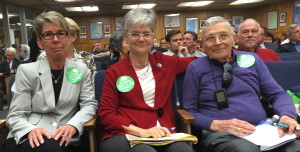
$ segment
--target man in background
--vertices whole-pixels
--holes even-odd
[[[15,48],[11,47],[10,47],[6,49],[5,54],[7,60],[9,64],[10,69],[10,73],[11,75],[16,74],[18,66],[22,63],[21,62],[20,60],[15,58],[16,51]]]
[[[259,43],[258,43],[261,48],[265,49],[267,49],[265,48],[270,49],[276,52],[278,48],[279,47],[275,44],[270,42],[265,42],[266,36],[267,34],[266,33],[268,32],[266,28],[262,26],[261,26],[259,30],[260,34]]]
[[[91,52],[93,57],[105,57],[110,55],[109,51],[107,50],[102,50],[101,42],[96,42],[94,48],[95,49]]]
[[[206,56],[206,54],[195,50],[195,48],[197,44],[198,37],[196,33],[192,31],[187,31],[184,33],[183,40],[183,46],[187,48],[190,55],[192,56],[201,57]]]
[[[281,53],[299,52],[300,52],[300,25],[296,24],[291,24],[288,28],[286,33],[288,37],[289,41],[288,43],[282,44],[278,46],[278,52]]]
[[[239,43],[239,48],[238,46],[237,50],[242,51],[252,52],[257,54],[263,61],[281,61],[277,54],[273,51],[269,49],[263,49],[259,47],[258,46],[260,42],[261,37],[260,36],[260,30],[259,32],[260,27],[259,23],[255,20],[251,18],[250,18],[248,19],[247,19],[243,22],[240,25],[237,38]]]
[[[183,37],[181,33],[181,31],[177,30],[171,30],[166,36],[166,38],[167,44],[169,48],[168,51],[163,53],[163,54],[171,56],[184,57],[189,57],[190,55],[189,53],[185,56],[180,52],[185,51],[187,51],[187,48],[183,46]]]
[[[162,38],[160,41],[160,46],[161,48],[165,48],[168,49],[167,43],[165,38]]]

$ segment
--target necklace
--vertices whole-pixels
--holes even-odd
[[[52,73],[51,74],[51,75],[53,79],[55,84],[57,84],[59,79],[60,79],[64,71],[63,69],[62,71],[58,78],[56,80]]]
[[[131,64],[136,68],[144,68],[148,66],[149,65],[149,61],[147,64],[140,65],[133,63]]]
[[[146,72],[144,72],[137,77],[141,80],[142,80],[147,76],[149,72],[150,66],[147,66],[150,64],[146,65],[147,67],[148,68],[144,71]],[[143,70],[144,70],[144,69],[143,68]]]

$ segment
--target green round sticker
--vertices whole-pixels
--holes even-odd
[[[71,67],[67,69],[66,77],[69,82],[71,83],[75,83],[79,82],[82,78],[82,75],[81,70],[80,72],[77,68],[73,67]]]
[[[127,76],[122,76],[118,78],[116,82],[117,89],[121,92],[128,92],[133,89],[134,85],[134,81],[131,77]]]
[[[255,57],[253,55],[245,54],[241,54],[239,55],[238,55],[237,59],[237,63],[239,67],[246,68],[251,67],[255,62]]]

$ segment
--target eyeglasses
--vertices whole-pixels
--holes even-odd
[[[155,33],[128,33],[132,38],[137,39],[141,37],[145,38],[149,38],[155,35],[153,34]]]
[[[54,33],[50,32],[46,32],[41,35],[45,40],[51,40],[55,37],[53,36],[55,35],[60,39],[66,38],[68,34],[66,31],[58,31],[58,32],[54,34]]]
[[[215,43],[215,42],[217,38],[221,41],[223,42],[224,41],[228,40],[230,38],[230,34],[226,33],[221,33],[223,34],[213,35],[208,36],[205,38],[205,42],[210,43]]]
[[[222,83],[223,88],[225,88],[229,87],[230,83],[231,85],[232,80],[232,76],[231,72],[233,68],[231,64],[227,62],[223,65],[224,72],[223,73],[223,85]]]
[[[254,30],[247,30],[241,31],[241,34],[244,35],[249,35],[251,32],[251,35],[259,35],[260,34],[258,30],[252,29]]]

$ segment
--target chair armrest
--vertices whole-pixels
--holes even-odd
[[[96,118],[94,118],[90,120],[84,124],[84,128],[89,130],[90,129],[94,129],[96,125]]]
[[[0,128],[1,128],[5,126],[6,126],[6,120],[0,120]]]
[[[186,124],[190,124],[194,122],[194,117],[189,113],[187,111],[183,109],[178,109],[177,111],[180,117],[180,118],[182,121],[183,122]]]

